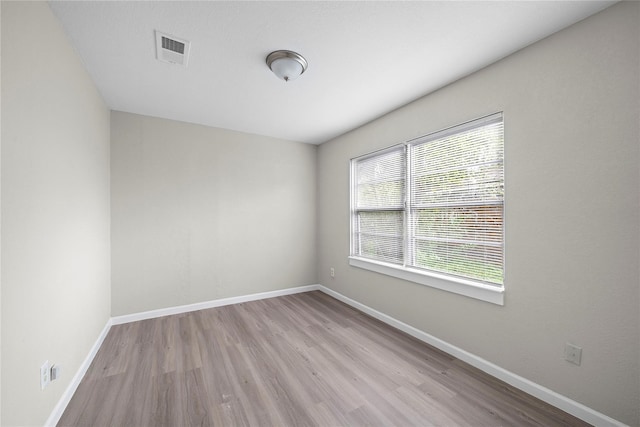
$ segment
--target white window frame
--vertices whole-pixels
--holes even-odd
[[[351,159],[350,166],[350,248],[349,265],[356,267],[450,292],[499,305],[504,305],[504,295],[505,291],[504,284],[500,285],[492,284],[447,274],[441,274],[435,271],[416,268],[406,264],[406,259],[411,255],[406,252],[410,249],[405,238],[405,263],[401,265],[362,257],[355,255],[354,234],[355,202],[354,197],[357,183],[355,177],[356,173],[354,165],[357,161],[388,152],[402,146],[406,147],[418,140],[435,136],[459,133],[470,127],[475,127],[479,121],[489,122],[494,120],[498,117],[502,118],[504,113],[500,112],[439,131],[381,150]],[[409,212],[408,203],[405,203],[405,237],[409,226],[408,216]],[[407,171],[405,178],[405,190],[408,196],[411,177],[411,173]],[[504,247],[504,201],[503,203],[503,249]],[[504,256],[503,258],[503,272],[505,267]],[[407,152],[407,165],[410,160]]]

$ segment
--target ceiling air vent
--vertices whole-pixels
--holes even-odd
[[[165,62],[186,66],[187,64],[190,46],[190,42],[155,30],[156,38],[156,56],[158,60]]]

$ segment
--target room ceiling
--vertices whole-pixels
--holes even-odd
[[[494,2],[436,1],[393,2],[317,1],[150,1],[146,2],[102,1],[54,1],[50,4],[110,109],[178,120],[314,144],[322,143],[450,83],[611,5],[611,1],[498,1]],[[279,48],[300,52],[309,61],[309,68],[299,79],[289,82],[278,80],[266,66],[265,59],[268,53]],[[191,41],[191,51],[187,67],[161,62],[155,59],[155,30]]]

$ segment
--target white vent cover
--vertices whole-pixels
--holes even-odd
[[[188,61],[188,57],[190,48],[190,42],[155,30],[156,40],[156,56],[158,60],[165,62],[186,66]]]

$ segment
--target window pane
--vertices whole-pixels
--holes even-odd
[[[501,245],[503,224],[502,215],[503,205],[491,205],[487,206],[451,207],[442,207],[419,209],[414,212],[413,233],[417,238],[458,240],[468,242],[479,241]]]
[[[411,147],[411,212],[409,238],[413,256],[407,263],[418,267],[497,284],[503,284],[503,202],[504,198],[503,143],[503,125],[501,115],[491,119],[462,125],[457,133],[455,127],[437,135],[417,140]]]
[[[415,205],[439,204],[463,204],[494,201],[499,202],[503,200],[504,191],[503,184],[503,170],[502,163],[479,166],[471,166],[467,168],[437,171],[428,174],[424,172],[420,175],[415,176],[414,183]]]
[[[419,140],[414,145],[414,155],[422,160],[414,165],[414,174],[418,175],[423,171],[455,169],[465,168],[471,165],[479,165],[496,162],[501,162],[503,158],[503,124],[501,120],[496,122],[466,130],[462,132],[435,139],[431,139],[427,136],[423,142]]]
[[[358,255],[364,257],[397,264],[403,264],[403,243],[402,238],[386,236],[361,234],[357,234],[359,250]]]
[[[502,252],[502,247],[490,246],[478,244],[468,244],[439,241],[421,240],[417,239],[415,243],[415,266],[428,269],[492,283],[499,284],[503,283]]]
[[[384,211],[382,212],[360,212],[357,214],[358,230],[355,234],[356,251],[357,255],[394,263],[403,263],[404,256],[403,243],[404,215],[403,211]]]
[[[372,212],[368,212],[360,212],[357,214],[359,222],[359,231],[362,233],[373,234],[390,235],[402,238],[404,225],[404,216],[402,211],[376,211]]]
[[[502,201],[504,196],[503,185],[503,158],[502,121],[442,138],[419,143],[412,148],[412,166],[413,186],[412,191],[413,203],[417,205],[438,204],[471,203],[485,201]]]
[[[403,207],[405,196],[405,171],[404,148],[398,148],[396,150],[372,157],[357,161],[356,166],[356,208],[394,208]]]

